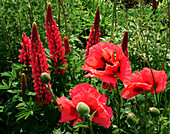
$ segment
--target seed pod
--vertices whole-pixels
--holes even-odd
[[[81,115],[79,116],[88,116],[90,112],[90,109],[88,105],[83,102],[79,102],[76,108],[77,112]]]
[[[127,117],[127,122],[131,125],[133,126],[137,124],[137,119],[135,115],[136,114],[130,113],[129,113]]]
[[[156,107],[153,107],[149,108],[149,111],[153,117],[157,117],[161,114],[160,113],[159,109],[155,108]]]
[[[51,78],[49,74],[45,72],[40,75],[40,79],[42,83],[47,84],[51,81]]]

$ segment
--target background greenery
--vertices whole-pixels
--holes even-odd
[[[126,3],[124,4],[115,0],[110,1],[108,0],[64,0],[63,4],[65,12],[63,12],[62,6],[59,7],[59,0],[50,0],[47,2],[51,2],[53,11],[54,18],[58,25],[61,33],[62,39],[66,34],[66,29],[65,18],[66,16],[67,28],[67,33],[72,51],[69,55],[70,66],[64,74],[58,75],[51,71],[53,88],[54,93],[58,97],[64,95],[69,98],[68,90],[80,83],[89,82],[102,93],[105,93],[109,97],[108,101],[108,105],[112,107],[114,115],[111,127],[107,129],[103,127],[94,126],[95,133],[117,133],[118,131],[122,133],[134,133],[134,128],[129,129],[129,124],[125,121],[127,113],[134,112],[140,121],[136,127],[139,133],[156,133],[155,124],[159,123],[159,133],[168,133],[169,121],[169,100],[170,96],[168,88],[170,88],[169,79],[170,56],[168,47],[170,42],[169,27],[169,16],[168,14],[170,10],[168,1],[166,0],[159,1],[159,5],[157,10],[153,12],[151,0],[146,4],[136,4],[131,8],[127,8]],[[47,54],[49,61],[49,52],[46,37],[45,23],[47,0],[0,0],[0,26],[1,30],[0,35],[0,63],[1,79],[0,92],[0,121],[2,125],[0,127],[0,132],[5,133],[72,133],[82,129],[76,128],[72,128],[72,122],[64,123],[59,123],[60,115],[53,102],[50,105],[41,107],[37,105],[34,91],[30,80],[29,84],[27,88],[26,95],[22,97],[20,87],[21,87],[20,72],[25,66],[19,63],[18,55],[21,48],[20,42],[21,42],[23,33],[30,37],[31,35],[31,26],[34,20],[37,23],[39,35]],[[96,8],[99,3],[100,9],[100,30],[101,28],[100,42],[109,41],[107,42],[112,42],[116,45],[120,45],[125,31],[128,30],[129,34],[129,44],[128,48],[129,54],[129,58],[133,72],[139,71],[144,67],[148,67],[147,63],[141,57],[145,57],[152,67],[156,70],[162,70],[164,61],[164,69],[168,76],[168,85],[164,92],[158,94],[158,106],[161,112],[161,115],[158,120],[150,116],[145,116],[143,108],[144,108],[144,95],[142,94],[132,99],[123,100],[121,115],[121,122],[120,129],[116,128],[117,118],[117,104],[118,106],[116,91],[114,90],[111,92],[107,90],[101,89],[102,82],[98,79],[94,78],[91,79],[82,77],[87,73],[81,70],[82,66],[84,63],[85,49],[89,34],[94,20]],[[155,98],[152,94],[148,94],[147,108],[155,105]],[[123,85],[119,80],[119,88],[123,90]],[[29,70],[25,70],[29,77],[30,75]]]

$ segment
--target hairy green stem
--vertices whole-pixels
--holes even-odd
[[[69,53],[67,59],[68,66],[68,70],[71,77],[71,81],[73,84],[73,77],[71,71],[70,67],[71,69],[70,64],[70,58]]]
[[[94,134],[91,122],[88,118],[88,123],[90,131],[90,134]]]
[[[165,62],[168,49],[168,45],[167,45],[165,53],[163,62],[162,66],[162,70],[164,70],[164,66]]]
[[[85,128],[83,126],[81,134],[84,134],[85,130]],[[83,117],[83,122],[85,122],[85,117]]]
[[[146,104],[147,100],[147,92],[145,90],[145,116],[147,113],[147,108]]]
[[[119,91],[118,84],[116,82],[116,86],[118,98],[118,104],[119,102],[118,107],[118,123],[117,121],[118,125],[118,129],[120,126],[120,111],[121,101]]]
[[[59,105],[53,92],[49,83],[48,82],[47,86],[53,98],[53,99],[56,103],[58,107],[59,110]]]
[[[158,103],[157,94],[156,90],[156,86],[154,77],[152,69],[148,61],[146,60],[148,59],[146,59],[137,52],[132,45],[131,45],[136,53],[137,53],[137,55],[141,57],[147,64],[150,69],[152,76],[154,84],[154,87],[156,99],[156,106]],[[129,44],[130,44],[130,43],[129,42]]]
[[[63,4],[63,0],[58,0],[60,5],[61,5],[62,9],[63,9],[63,13],[65,22],[65,33],[67,37],[67,23],[66,14],[65,5]]]

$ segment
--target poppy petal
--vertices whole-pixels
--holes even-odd
[[[145,83],[134,82],[134,83],[129,84],[124,90],[123,88],[123,92],[121,94],[124,99],[131,98],[139,94],[140,94],[145,91],[150,91],[152,86]]]
[[[62,96],[61,98],[57,98],[57,102],[59,105],[59,107],[61,111],[61,120],[60,118],[59,122],[64,122],[73,120],[78,118],[78,113],[77,113],[75,105],[68,99],[66,97]]]

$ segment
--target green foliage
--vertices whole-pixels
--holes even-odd
[[[66,66],[67,70],[64,74],[58,74],[53,71],[48,47],[46,37],[45,23],[47,0],[2,0],[0,3],[0,27],[2,32],[0,32],[0,55],[1,59],[0,64],[0,68],[1,72],[0,77],[0,125],[0,133],[9,133],[13,134],[18,133],[42,134],[61,133],[79,133],[82,131],[89,133],[88,124],[87,122],[79,122],[72,128],[72,122],[59,123],[60,113],[55,105],[54,100],[48,105],[39,106],[36,102],[37,101],[33,86],[32,78],[31,67],[19,63],[18,56],[23,33],[30,37],[31,33],[32,22],[35,21],[37,24],[39,34],[45,50],[48,61],[51,78],[52,88],[56,97],[66,96],[69,99],[69,90],[79,83],[89,83],[95,87],[100,93],[105,94],[108,99],[107,105],[113,109],[114,116],[110,119],[112,123],[109,129],[97,124],[92,123],[94,133],[123,133],[132,134],[136,131],[139,133],[154,133],[166,134],[168,133],[170,124],[169,119],[169,110],[170,106],[169,101],[170,95],[169,91],[170,85],[169,83],[170,77],[168,70],[170,65],[169,60],[170,60],[169,49],[169,19],[168,13],[169,11],[168,2],[164,0],[160,2],[156,11],[152,11],[152,4],[143,5],[139,4],[132,8],[126,9],[125,5],[118,3],[116,5],[116,9],[114,9],[114,2],[107,0],[88,0],[84,1],[76,0],[64,0],[66,18],[69,42],[72,51],[66,56],[67,62]],[[154,119],[149,113],[149,107],[155,106],[155,98],[153,94],[147,94],[146,114],[144,110],[145,106],[145,95],[141,94],[130,99],[125,100],[121,98],[120,122],[120,126],[118,129],[118,96],[116,90],[109,91],[101,88],[102,81],[96,78],[86,78],[82,77],[86,74],[82,69],[85,59],[85,49],[92,25],[93,25],[96,8],[99,3],[100,8],[100,27],[101,31],[100,40],[101,42],[108,41],[120,46],[123,36],[125,30],[128,30],[129,34],[128,48],[129,54],[129,58],[133,72],[139,71],[144,67],[148,67],[148,64],[142,59],[144,58],[149,62],[150,66],[156,70],[162,70],[164,62],[164,69],[168,76],[168,82],[167,87],[164,92],[157,94],[158,100],[158,107],[160,111],[160,116]],[[59,1],[49,0],[52,5],[54,18],[59,27],[62,38],[66,35],[64,15],[62,6],[60,16],[59,13]],[[138,124],[134,127],[130,126],[126,120],[128,113],[133,113],[137,116]],[[26,74],[28,84],[23,96],[21,94],[21,72]],[[123,83],[118,78],[120,92],[124,88]],[[92,114],[89,121],[91,121],[93,116]],[[167,56],[165,57],[166,51],[167,49]],[[60,65],[58,68],[62,68]]]

